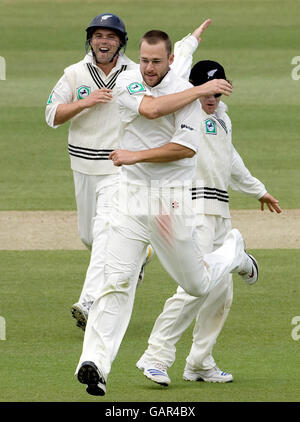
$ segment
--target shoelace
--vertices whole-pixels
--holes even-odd
[[[166,372],[166,368],[167,369],[165,364],[158,362],[156,362],[153,366],[157,369],[162,370],[160,371]]]
[[[224,371],[222,371],[219,367],[215,366],[215,367],[211,369],[214,369],[222,375],[228,375],[228,373]]]

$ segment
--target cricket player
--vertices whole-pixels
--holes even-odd
[[[224,282],[225,275],[233,271],[238,272],[246,283],[254,283],[258,277],[257,261],[245,252],[243,239],[239,231],[235,229],[230,231],[225,238],[223,245],[211,254],[202,254],[196,232],[196,216],[192,206],[192,200],[190,191],[195,172],[200,133],[200,103],[195,101],[159,119],[148,118],[155,114],[149,106],[157,97],[188,90],[191,85],[173,72],[170,67],[173,61],[172,46],[168,35],[161,31],[150,31],[143,36],[140,46],[140,68],[120,74],[116,84],[121,120],[121,149],[111,153],[110,157],[116,166],[121,166],[119,189],[114,199],[106,251],[104,279],[99,297],[91,307],[85,333],[82,352],[76,371],[79,382],[87,385],[87,393],[94,395],[105,395],[108,376],[131,317],[136,287],[137,275],[148,243],[152,244],[164,268],[185,291],[194,296],[205,296],[219,283]]]
[[[117,16],[110,13],[104,13],[95,17],[86,29],[86,55],[83,60],[66,68],[63,75],[55,86],[49,98],[46,110],[46,121],[50,127],[56,128],[66,122],[70,121],[68,148],[73,172],[78,221],[78,228],[80,239],[90,249],[94,238],[96,238],[91,254],[91,262],[95,263],[91,269],[89,265],[79,301],[72,306],[72,314],[75,318],[79,327],[84,329],[89,308],[95,299],[99,281],[99,274],[103,269],[103,257],[107,235],[107,227],[109,220],[110,204],[109,200],[117,186],[118,170],[107,157],[119,145],[118,136],[118,111],[113,92],[118,75],[127,69],[134,69],[137,65],[125,55],[128,38],[124,22]],[[99,194],[99,189],[103,187],[107,191],[107,195]]]
[[[201,134],[197,165],[196,180],[202,181],[201,185],[195,183],[191,191],[192,199],[196,204],[197,222],[197,232],[201,250],[206,253],[210,253],[220,247],[231,228],[229,205],[228,186],[260,200],[262,211],[266,202],[270,211],[280,213],[281,209],[276,199],[266,191],[265,187],[259,180],[252,176],[232,144],[231,135],[231,122],[227,112],[227,107],[221,100],[219,95],[199,97],[202,107],[199,117],[201,124]],[[213,347],[229,313],[233,295],[232,275],[227,273],[223,283],[218,284],[213,290],[203,297],[195,297],[188,294],[179,286],[176,293],[166,301],[163,311],[156,320],[148,342],[148,347],[137,363],[138,369],[143,370],[146,377],[159,384],[167,386],[171,381],[166,370],[175,362],[176,343],[184,332],[196,318],[193,334],[193,343],[189,354],[187,358],[183,376],[184,380],[195,381],[218,382],[223,383],[233,381],[233,375],[219,369],[212,355]],[[189,80],[195,85],[200,85],[215,78],[226,79],[224,68],[216,61],[204,60],[197,63],[192,69]],[[189,44],[191,56],[197,45],[194,41],[194,48],[192,39]],[[181,54],[175,48],[175,53]]]
[[[72,314],[80,328],[85,329],[89,309],[96,297],[103,268],[108,225],[111,208],[111,199],[118,186],[119,170],[109,158],[109,154],[119,147],[119,132],[120,122],[115,83],[124,70],[129,70],[139,67],[122,52],[126,48],[128,37],[124,23],[117,15],[105,13],[95,17],[86,29],[86,46],[87,54],[83,60],[66,68],[63,75],[50,94],[46,110],[46,121],[50,127],[56,128],[70,120],[68,147],[73,172],[78,218],[78,227],[80,238],[85,245],[92,248],[90,262],[79,301],[72,306]],[[159,98],[148,102],[146,111],[152,113],[157,117],[173,111],[175,107],[180,107],[196,99],[200,95],[217,92],[230,93],[231,87],[224,81],[212,81],[197,90],[193,90],[176,97],[176,104],[173,97],[169,99]],[[147,247],[139,277],[140,281],[143,276],[145,263],[151,259],[153,253],[151,247]],[[200,36],[210,23],[207,19],[196,31],[200,42]],[[178,72],[182,71],[179,63]]]

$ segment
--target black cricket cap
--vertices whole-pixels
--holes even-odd
[[[211,80],[216,79],[226,79],[225,71],[222,65],[217,62],[208,60],[204,60],[196,63],[191,70],[189,79],[192,84],[196,86],[201,85]]]

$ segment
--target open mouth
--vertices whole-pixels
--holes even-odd
[[[102,53],[108,53],[109,52],[109,48],[106,48],[102,47],[104,48],[99,48],[99,51]]]
[[[206,106],[212,107],[215,106],[216,103],[213,101],[211,102],[207,101],[205,102]]]

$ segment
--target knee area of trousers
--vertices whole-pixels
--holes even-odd
[[[208,291],[208,287],[204,286],[203,286],[200,284],[198,279],[198,283],[192,285],[191,283],[186,289],[185,287],[185,292],[192,296],[197,297],[201,297],[207,295]]]
[[[105,288],[111,291],[125,292],[129,291],[132,286],[134,282],[133,274],[129,273],[122,273],[108,274],[105,270],[105,280],[106,278]]]
[[[94,239],[105,236],[108,232],[109,228],[109,222],[108,218],[104,218],[101,216],[97,216],[94,218],[94,222],[92,232],[92,238]],[[107,240],[102,240],[105,241]]]

